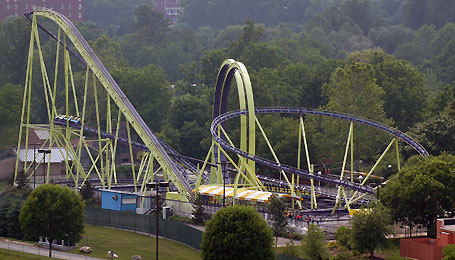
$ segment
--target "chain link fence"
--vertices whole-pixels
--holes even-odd
[[[150,234],[156,234],[156,215],[142,215],[134,213],[97,208],[93,208],[87,207],[85,213],[86,219],[86,223],[94,225],[111,227],[135,231]],[[188,245],[196,249],[200,250],[200,246],[202,239],[202,231],[196,229],[179,222],[158,218],[158,226],[159,236],[165,237]]]

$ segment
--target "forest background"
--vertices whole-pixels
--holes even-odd
[[[279,106],[316,108],[355,114],[390,125],[413,136],[434,156],[446,151],[453,154],[455,147],[455,72],[455,2],[450,0],[192,0],[182,0],[183,10],[177,24],[170,25],[161,14],[153,11],[151,0],[85,0],[85,21],[75,23],[78,28],[148,125],[173,148],[185,155],[204,159],[211,142],[209,130],[215,81],[222,60],[232,58],[245,64],[251,77],[256,107]],[[26,70],[31,23],[23,17],[10,17],[0,25],[0,157],[16,146]],[[335,170],[340,168],[350,123],[307,116],[305,122],[312,162],[316,163],[316,169],[329,168]],[[282,163],[295,166],[297,162],[298,116],[265,115],[259,118]],[[358,126],[354,132],[356,167],[359,171],[372,165],[391,139],[371,128]],[[44,108],[44,98],[34,95],[31,123],[46,122],[47,114]],[[55,41],[42,34],[42,43],[45,60],[50,64],[55,57]],[[379,175],[388,175],[387,164],[396,164],[394,155],[386,157],[377,170]],[[273,159],[264,140],[258,138],[257,149],[259,155]],[[85,68],[80,64],[73,67],[76,85],[83,83]],[[234,143],[238,143],[238,121],[228,125]],[[238,109],[237,94],[232,91],[228,110]],[[44,97],[41,80],[34,80],[32,90]],[[404,159],[413,154],[411,150],[401,149]],[[88,115],[87,126],[96,121],[95,116]],[[43,19],[40,23],[49,28],[56,27]]]

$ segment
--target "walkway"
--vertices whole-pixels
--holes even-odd
[[[48,256],[49,250],[46,248],[42,248],[31,245],[26,243],[7,240],[0,240],[0,248],[9,250],[22,252],[37,255]],[[79,255],[70,253],[63,252],[52,250],[52,258],[62,259],[77,260],[102,260],[101,258],[97,258],[83,255]]]

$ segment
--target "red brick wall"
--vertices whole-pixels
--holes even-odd
[[[68,17],[73,21],[79,21],[84,19],[84,0],[0,0],[0,20],[4,20],[7,16],[21,16],[25,13],[33,10],[33,6],[37,6],[49,8],[54,10]]]
[[[441,259],[442,255],[442,247],[435,245],[435,240],[428,238],[407,238],[405,239],[400,239],[400,255],[403,257],[407,257],[422,260],[437,260]]]

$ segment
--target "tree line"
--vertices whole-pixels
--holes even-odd
[[[171,26],[144,1],[96,1],[86,4],[86,21],[75,23],[79,29],[149,126],[173,147],[183,154],[204,159],[211,141],[208,129],[210,123],[214,84],[219,66],[224,59],[233,58],[244,63],[247,67],[252,81],[256,106],[293,106],[325,109],[351,113],[391,125],[403,131],[407,131],[425,146],[431,154],[437,155],[444,151],[451,152],[453,139],[450,134],[454,124],[451,117],[454,95],[452,67],[455,27],[449,8],[441,8],[440,1],[351,0],[341,1],[267,1],[232,4],[225,1],[184,1],[181,22]],[[26,62],[30,25],[24,18],[9,18],[0,25],[0,100],[0,114],[5,115],[0,123],[0,130],[5,137],[0,144],[3,151],[15,144],[16,131],[21,109],[21,93],[25,79]],[[306,121],[312,161],[321,162],[325,160],[340,161],[347,132],[346,123],[307,116]],[[296,165],[298,130],[298,118],[267,115],[260,119],[283,164]],[[360,127],[356,133],[356,157],[368,164],[382,152],[384,136],[369,129]],[[43,100],[35,98],[32,119],[35,123],[46,119]],[[42,42],[45,59],[52,65],[54,41],[43,35]],[[81,65],[74,65],[76,84],[82,85],[85,70]],[[258,153],[270,158],[267,143],[258,139]],[[416,20],[413,15],[424,12],[422,5],[433,11],[425,14],[425,19]],[[237,108],[237,99],[232,92],[229,106],[232,110]],[[33,84],[33,91],[45,95],[37,79]],[[238,140],[235,124],[231,130],[233,140]],[[51,23],[43,20],[43,25],[53,28]],[[121,16],[108,15],[113,12],[126,14]],[[412,153],[403,148],[405,158]],[[36,79],[40,77],[39,71],[34,71]],[[264,10],[278,10],[266,14]],[[438,12],[448,15],[433,16]],[[306,15],[297,17],[296,12]]]

